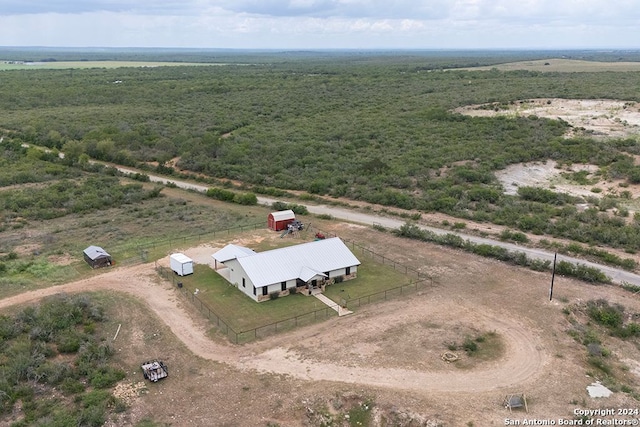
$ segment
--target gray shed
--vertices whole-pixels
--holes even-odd
[[[97,268],[104,267],[112,265],[112,259],[110,255],[102,248],[98,246],[88,246],[83,252],[84,258],[87,263],[93,268]]]

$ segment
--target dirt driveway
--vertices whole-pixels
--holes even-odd
[[[159,279],[151,264],[117,268],[85,280],[23,294],[0,300],[0,310],[18,304],[29,303],[55,293],[106,290],[133,295],[147,306],[185,346],[185,351],[208,363],[224,365],[228,375],[223,381],[220,371],[210,378],[197,375],[180,393],[207,395],[224,386],[226,391],[217,397],[221,405],[215,414],[203,413],[195,402],[155,392],[153,402],[165,402],[170,409],[155,414],[161,421],[189,413],[194,421],[190,425],[264,425],[264,408],[241,421],[219,424],[211,418],[230,420],[247,399],[244,383],[255,377],[264,383],[277,381],[276,400],[295,399],[290,408],[281,403],[267,408],[282,426],[312,425],[301,419],[300,406],[311,405],[309,396],[323,396],[327,403],[336,392],[374,395],[377,405],[389,413],[401,412],[412,420],[427,419],[446,420],[442,425],[463,425],[471,420],[477,425],[498,425],[506,415],[499,403],[506,393],[525,392],[531,397],[530,415],[542,417],[569,416],[576,401],[585,401],[590,408],[624,403],[624,393],[604,401],[587,401],[586,388],[594,379],[585,375],[584,348],[565,332],[568,324],[562,308],[589,298],[605,298],[640,312],[640,304],[618,288],[593,286],[563,278],[557,278],[555,301],[548,301],[548,275],[520,269],[445,248],[398,238],[361,226],[334,223],[329,231],[370,243],[371,247],[438,278],[436,285],[397,299],[360,307],[352,314],[241,346],[210,338],[211,325],[199,316],[175,288]],[[450,343],[487,334],[494,335],[500,344],[498,351],[485,359],[475,359],[458,350],[459,362],[447,363],[440,358]],[[213,241],[207,246],[183,250],[206,251],[219,245]],[[465,407],[452,406],[452,399],[465,401]],[[619,359],[635,359],[636,355],[620,354]],[[141,399],[137,411],[149,406]],[[430,425],[416,422],[407,425]]]
[[[0,300],[0,308],[33,302],[49,295],[104,290],[116,291],[131,294],[145,302],[184,344],[194,354],[205,359],[232,364],[239,369],[284,374],[300,379],[318,381],[328,380],[406,390],[440,392],[490,390],[520,383],[539,373],[546,360],[538,336],[516,321],[506,321],[487,309],[481,311],[461,301],[443,301],[427,313],[420,303],[406,304],[401,307],[393,304],[374,317],[364,318],[356,316],[346,319],[332,320],[315,328],[313,337],[309,337],[307,330],[300,330],[265,341],[239,347],[213,342],[207,335],[208,325],[204,320],[191,317],[179,302],[180,296],[170,285],[159,282],[152,263],[120,268],[89,279],[26,293]],[[370,337],[381,333],[381,325],[410,324],[435,317],[445,324],[460,318],[478,328],[499,333],[507,347],[506,355],[499,365],[484,366],[472,373],[456,372],[448,369],[441,372],[417,371],[408,367],[388,369],[372,360],[365,363],[354,363],[357,359],[335,361],[335,357],[325,357],[327,335],[331,335],[334,343],[342,341],[343,355],[357,352],[354,337],[365,335]],[[335,333],[336,323],[347,333]],[[289,343],[296,343],[298,348],[292,348]],[[440,366],[437,353],[434,358]]]

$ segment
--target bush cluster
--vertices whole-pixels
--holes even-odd
[[[257,196],[253,193],[237,193],[233,191],[214,187],[210,187],[206,192],[206,196],[222,201],[240,204],[243,205],[256,205],[258,201]]]
[[[103,309],[86,296],[71,296],[59,295],[45,300],[38,306],[27,307],[13,316],[0,316],[0,359],[2,363],[0,381],[0,416],[13,412],[16,402],[21,401],[23,418],[19,425],[70,425],[97,426],[103,425],[109,412],[124,406],[108,390],[126,376],[123,371],[108,364],[114,349],[96,335],[92,326],[105,320]],[[53,393],[53,388],[59,389],[63,394]],[[63,353],[67,355],[63,358],[57,357]]]
[[[633,322],[629,322],[625,325],[625,316],[624,307],[618,304],[611,305],[607,300],[601,299],[589,301],[587,304],[587,313],[591,319],[610,330],[611,334],[618,337],[623,338],[635,337],[640,335],[640,324]]]
[[[512,252],[500,246],[485,244],[478,244],[464,239],[458,235],[450,233],[441,235],[422,229],[416,225],[411,223],[406,223],[398,229],[393,231],[397,235],[403,237],[432,242],[464,250],[481,256],[493,258],[513,264],[527,267],[537,271],[542,271],[549,270],[551,266],[550,261],[546,261],[528,258],[525,253],[517,251]],[[611,279],[596,268],[590,267],[580,264],[575,265],[564,261],[562,261],[556,265],[556,272],[559,274],[573,277],[590,282],[603,283],[610,283]]]
[[[279,201],[275,201],[277,202],[272,203],[272,207],[275,211],[288,210],[292,210],[295,214],[300,215],[306,215],[309,213],[307,207],[304,205],[292,203],[288,203]]]

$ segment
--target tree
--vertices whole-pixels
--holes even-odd
[[[71,140],[65,143],[62,148],[62,152],[64,156],[65,163],[71,165],[75,164],[80,162],[80,158],[84,153],[84,145],[82,142]]]

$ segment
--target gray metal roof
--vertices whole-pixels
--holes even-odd
[[[360,265],[360,261],[356,258],[339,237],[331,238],[263,252],[250,256],[238,257],[238,261],[255,287],[260,287],[289,280],[298,279],[308,280],[315,275],[323,275],[327,272],[349,267]]]
[[[95,260],[104,257],[110,257],[110,256],[105,250],[100,247],[96,246],[89,246],[83,251],[91,260]]]
[[[211,256],[218,262],[224,263],[232,259],[244,257],[257,254],[252,250],[245,247],[232,244],[230,244],[221,249]]]

